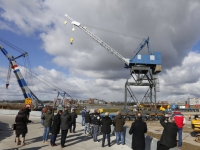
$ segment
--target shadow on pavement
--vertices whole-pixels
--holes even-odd
[[[14,131],[10,128],[9,124],[5,123],[4,123],[0,121],[0,141],[1,141],[11,136],[12,136]]]

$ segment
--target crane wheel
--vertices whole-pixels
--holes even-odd
[[[195,141],[200,143],[200,134],[199,132],[196,136]]]

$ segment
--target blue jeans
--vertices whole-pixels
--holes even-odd
[[[99,125],[93,125],[93,140],[96,141],[97,141],[98,131],[99,133]]]
[[[88,134],[89,133],[90,123],[85,123],[85,132]]]
[[[116,136],[116,142],[119,146],[119,140],[121,136],[121,142],[124,146],[125,143],[124,138],[124,132],[115,132]]]
[[[66,139],[66,138],[68,131],[69,130],[61,130],[61,146],[64,147]]]
[[[82,126],[85,126],[85,117],[82,117]]]
[[[53,134],[52,133],[51,138],[50,144],[53,145],[54,145],[57,137],[57,134]]]
[[[104,146],[106,137],[107,137],[108,145],[109,147],[110,145],[110,134],[107,134],[103,133],[102,144],[102,146]]]
[[[44,127],[43,140],[43,141],[47,141],[48,139],[50,128],[51,127]]]
[[[182,128],[178,128],[178,147],[182,147]]]

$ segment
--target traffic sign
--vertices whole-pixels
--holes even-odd
[[[26,98],[25,101],[26,106],[27,105],[31,105],[32,103],[32,99],[30,98]]]

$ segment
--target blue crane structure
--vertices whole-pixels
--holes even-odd
[[[69,97],[72,101],[73,99],[69,94],[64,91],[62,92],[58,91],[57,99],[54,101],[54,105],[53,106],[55,109],[56,105],[56,104],[60,95],[62,98],[60,101],[60,103],[58,107],[57,106],[57,110],[64,110],[64,106],[65,108],[64,103],[64,99],[67,97]]]
[[[70,20],[73,27],[72,31],[75,31],[74,26],[78,27],[107,50],[114,55],[124,63],[126,65],[123,67],[130,69],[130,74],[133,78],[135,82],[130,82],[127,80],[125,84],[125,110],[127,106],[127,89],[130,94],[130,89],[128,89],[128,87],[133,86],[149,86],[150,90],[150,94],[148,94],[150,98],[150,102],[153,103],[152,99],[153,95],[153,90],[154,88],[154,92],[155,104],[156,102],[156,91],[157,87],[156,86],[157,82],[157,78],[153,76],[160,72],[161,72],[162,68],[161,64],[162,64],[161,52],[154,52],[152,53],[150,48],[149,37],[148,38],[143,40],[137,49],[135,50],[132,58],[125,58],[121,55],[115,50],[106,43],[91,32],[84,26],[80,23],[76,21],[74,21],[71,17],[66,14],[64,15]],[[140,54],[141,51],[146,45],[148,49],[148,54]],[[67,21],[64,21],[65,25],[67,24]]]
[[[16,77],[18,83],[20,87],[22,92],[25,99],[30,98],[32,100],[34,107],[34,109],[40,109],[38,108],[43,107],[43,104],[29,88],[25,80],[22,75],[18,66],[15,60],[21,57],[25,57],[29,54],[26,52],[16,57],[14,57],[11,55],[0,45],[0,49],[3,54],[5,55],[8,60],[10,65],[9,65],[10,67],[9,68],[7,80],[6,84],[6,88],[8,88],[9,84],[10,73],[11,69],[12,69]]]

